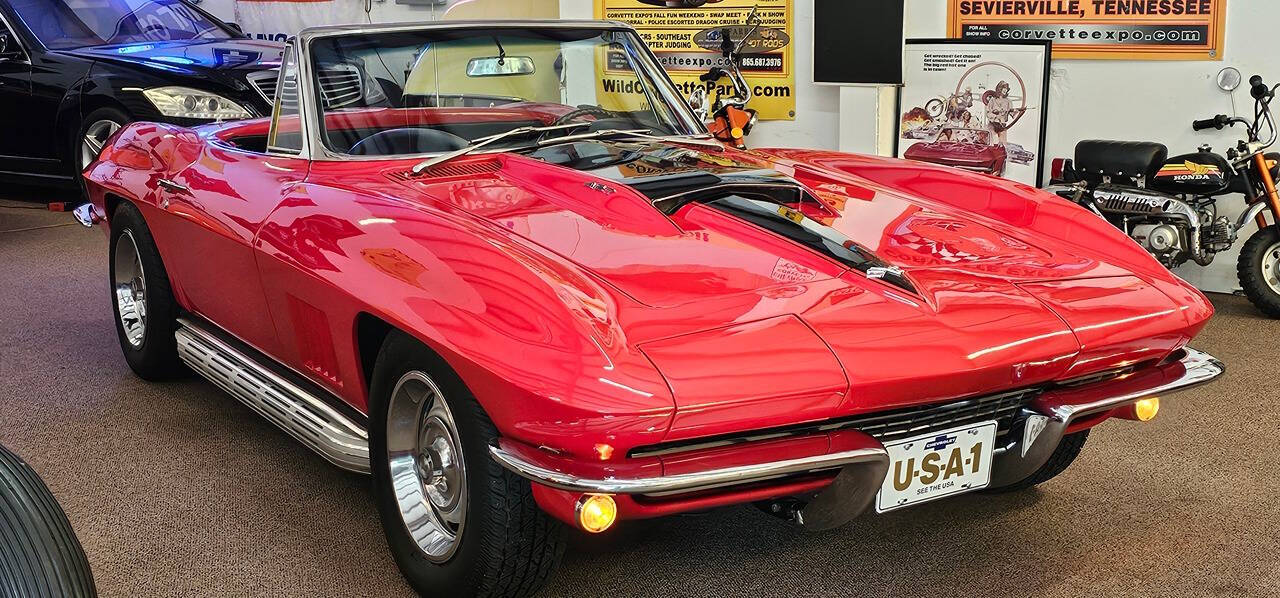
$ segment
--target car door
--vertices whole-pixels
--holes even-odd
[[[84,114],[78,102],[74,102],[78,94],[68,97],[69,89],[79,86],[89,74],[92,62],[84,58],[56,52],[37,52],[32,55],[30,67],[30,97],[24,116],[37,130],[32,132],[26,154],[31,174],[73,180],[79,176],[82,165],[79,134]]]
[[[266,220],[306,177],[311,162],[301,155],[300,137],[295,134],[280,142],[274,129],[257,144],[246,138],[235,144],[191,131],[176,146],[171,170],[158,182],[158,206],[172,217],[163,220],[171,224],[165,234],[171,236],[167,246],[177,249],[164,257],[170,271],[178,273],[177,287],[190,309],[259,350],[276,357],[282,354],[258,266],[257,239]],[[291,85],[296,85],[296,65],[290,64],[281,70],[288,71]],[[296,127],[297,101],[288,107]],[[273,127],[281,115],[273,117]]]
[[[264,293],[255,255],[255,239],[262,225],[293,187],[305,179],[309,162],[303,159],[247,151],[193,135],[198,153],[187,165],[176,169],[158,182],[158,206],[166,213],[169,230],[160,234],[169,237],[162,245],[175,249],[163,257],[167,269],[176,274],[176,284],[191,310],[256,348],[271,355],[279,354],[279,345]]]
[[[9,25],[9,18],[0,12],[0,33],[3,37],[3,42],[0,46],[0,170],[9,173],[24,173],[28,171],[28,144],[34,131],[33,126],[26,112],[31,96],[30,74],[31,70],[30,55],[20,39]]]

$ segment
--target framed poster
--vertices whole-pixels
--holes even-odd
[[[1010,41],[1050,41],[1056,58],[1175,60],[1222,60],[1227,0],[948,0],[948,37],[967,40],[993,42]]]
[[[726,30],[732,35],[741,35],[748,14],[756,8],[762,25],[744,45],[742,72],[753,93],[749,107],[756,109],[761,120],[795,120],[795,97],[793,0],[594,0],[594,18],[619,21],[631,24],[653,51],[661,65],[686,97],[698,86],[707,86],[698,78],[712,67],[727,65],[720,51],[721,37]],[[607,69],[601,76],[602,91],[607,92],[616,87],[621,79],[617,69]],[[724,78],[719,85],[731,95],[728,80]]]
[[[1051,47],[1049,42],[986,43],[957,40],[907,40],[904,56],[904,85],[899,89],[896,146],[897,157],[945,165],[1006,178],[1041,187]]]

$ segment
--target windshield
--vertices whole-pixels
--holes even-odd
[[[199,39],[228,39],[232,36],[218,24],[179,0],[14,0],[12,6],[22,20],[45,46],[51,49],[70,49],[100,45],[112,45]]]
[[[311,78],[321,97],[313,99],[321,114],[322,140],[332,152],[355,155],[414,155],[453,151],[520,128],[508,137],[490,141],[492,148],[526,146],[541,138],[614,130],[642,132],[656,136],[697,134],[696,121],[634,33],[613,30],[547,27],[543,28],[431,29],[321,37],[311,42]],[[541,127],[571,125],[546,131]]]

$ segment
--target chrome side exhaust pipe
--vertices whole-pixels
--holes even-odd
[[[314,395],[271,371],[250,357],[189,320],[178,319],[179,327],[175,334],[179,356],[187,366],[252,409],[333,464],[345,470],[361,473],[370,473],[368,437],[364,427],[336,410]]]

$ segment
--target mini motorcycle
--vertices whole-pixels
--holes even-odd
[[[1259,229],[1243,245],[1237,265],[1238,280],[1250,301],[1268,316],[1280,319],[1280,223],[1280,199],[1275,182],[1280,173],[1280,154],[1266,152],[1277,140],[1277,128],[1269,106],[1279,85],[1269,87],[1256,75],[1249,80],[1256,108],[1252,120],[1224,115],[1192,122],[1194,131],[1243,125],[1247,138],[1221,156],[1205,144],[1196,152],[1169,158],[1165,145],[1146,142],[1082,141],[1076,146],[1074,159],[1054,159],[1050,190],[1098,214],[1125,232],[1170,269],[1189,261],[1208,266],[1218,253],[1230,249],[1238,239],[1238,233],[1252,221]],[[1236,221],[1218,215],[1217,198],[1230,194],[1242,194],[1248,207]],[[1273,224],[1268,225],[1264,212],[1270,210]],[[1269,138],[1262,139],[1264,125]]]
[[[745,31],[735,44],[731,29],[727,27],[721,30],[721,52],[728,65],[727,69],[715,65],[698,78],[705,85],[697,88],[689,97],[689,104],[703,121],[709,121],[708,130],[717,139],[743,150],[746,146],[745,138],[758,122],[757,110],[745,107],[752,97],[752,93],[741,72],[742,52],[748,41],[757,31],[762,23],[755,7],[746,18]],[[730,81],[733,95],[726,95],[725,88],[718,84],[720,80],[727,77]],[[708,90],[715,90],[715,99],[708,104]]]

